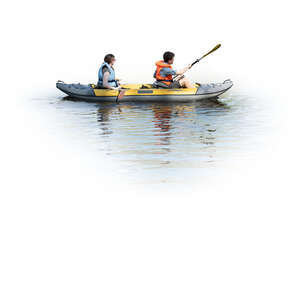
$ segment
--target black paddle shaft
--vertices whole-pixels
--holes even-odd
[[[190,68],[201,60],[202,58],[195,60],[190,66]]]
[[[197,63],[205,57],[215,51],[222,46],[220,45],[222,44],[217,44],[214,48],[200,58],[196,60],[190,65],[189,69],[191,69],[191,67]],[[174,79],[178,77],[180,75],[176,75],[172,78]]]

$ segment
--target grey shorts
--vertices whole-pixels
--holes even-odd
[[[179,82],[178,81],[175,81],[171,82],[171,84],[167,87],[170,89],[174,89],[181,88],[181,86]]]

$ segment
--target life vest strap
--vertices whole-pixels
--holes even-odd
[[[118,82],[115,80],[108,80],[108,82]],[[103,82],[102,78],[100,81],[99,79],[99,82]]]
[[[173,82],[173,78],[172,80],[162,79],[156,79],[157,81],[168,82]]]

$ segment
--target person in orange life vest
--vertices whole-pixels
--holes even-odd
[[[178,81],[177,80],[173,80],[173,76],[176,75],[181,75],[183,74],[189,69],[190,65],[182,69],[177,71],[172,68],[172,65],[174,61],[175,54],[171,52],[167,51],[168,52],[165,52],[163,56],[163,60],[161,61],[156,62],[156,67],[157,67],[154,74],[154,78],[159,82],[165,83],[167,88],[194,88],[194,87],[187,78],[183,78]]]

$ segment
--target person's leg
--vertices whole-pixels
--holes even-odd
[[[179,81],[180,85],[184,88],[194,88],[193,84],[186,78],[185,77],[180,80]]]
[[[167,87],[170,89],[177,89],[181,88],[181,86],[179,82],[175,80],[176,81],[171,82],[171,84]]]

